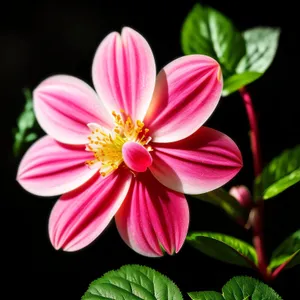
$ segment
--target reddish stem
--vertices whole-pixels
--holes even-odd
[[[279,266],[279,267],[276,268],[271,275],[271,280],[274,280],[279,274],[287,265],[290,261],[289,259],[288,261],[287,261]]]
[[[271,276],[271,280],[274,280],[279,274],[286,266],[286,264],[283,264],[281,265],[273,271],[272,275]]]
[[[249,222],[252,228],[253,234],[253,244],[256,250],[258,261],[258,269],[262,276],[265,281],[269,281],[271,279],[270,274],[267,268],[268,265],[264,247],[263,226],[263,207],[264,203],[262,199],[258,199],[257,205],[253,207],[250,213],[249,218]],[[259,139],[259,132],[257,120],[251,97],[245,87],[244,87],[240,89],[241,96],[243,99],[249,122],[250,128],[250,136],[251,148],[253,157],[254,171],[255,177],[261,174],[262,170],[262,166],[261,153]]]
[[[244,87],[239,90],[244,102],[249,122],[250,128],[250,136],[251,148],[253,156],[253,160],[255,177],[256,177],[260,174],[262,170],[261,155],[259,139],[259,132],[257,120],[255,112],[251,98],[245,87]]]
[[[267,268],[268,267],[266,253],[265,255],[264,245],[263,224],[263,203],[264,202],[260,201],[257,206],[253,207],[250,214],[249,219],[250,223],[252,227],[253,235],[253,244],[257,253],[258,265],[257,267],[262,276],[265,281],[269,281],[271,278],[270,279],[270,274]]]

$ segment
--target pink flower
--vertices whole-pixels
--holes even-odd
[[[97,238],[115,216],[118,231],[126,243],[138,253],[148,256],[162,256],[163,250],[170,254],[179,251],[186,237],[189,221],[189,210],[184,194],[199,194],[218,188],[234,177],[241,168],[242,160],[239,149],[229,137],[215,130],[201,126],[209,117],[218,103],[222,88],[222,78],[219,64],[210,57],[199,55],[186,56],[175,60],[162,69],[156,79],[156,69],[153,54],[146,40],[137,32],[129,28],[124,28],[121,35],[115,32],[108,35],[101,43],[95,55],[92,68],[92,77],[96,91],[79,79],[64,75],[53,76],[42,82],[34,91],[34,108],[38,122],[48,135],[36,142],[27,152],[20,163],[17,179],[26,190],[34,194],[44,196],[62,195],[53,208],[49,222],[50,240],[55,248],[73,252],[85,247]]]

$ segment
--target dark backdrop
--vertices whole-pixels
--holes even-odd
[[[136,3],[127,1],[66,1],[42,0],[37,3],[30,1],[17,2],[13,1],[7,2],[0,11],[0,82],[3,113],[1,119],[3,125],[1,130],[4,165],[1,178],[3,186],[1,201],[2,240],[1,246],[4,251],[2,271],[8,283],[12,283],[13,289],[5,285],[2,293],[8,291],[11,300],[20,298],[31,299],[80,299],[91,281],[101,276],[104,272],[132,263],[147,265],[165,274],[175,281],[183,292],[214,289],[218,290],[234,275],[258,275],[241,267],[236,267],[208,258],[185,244],[180,253],[172,257],[153,259],[142,257],[127,247],[119,237],[113,222],[97,241],[81,251],[69,253],[54,250],[49,242],[47,230],[48,218],[55,199],[40,198],[27,193],[14,181],[18,160],[13,158],[11,150],[11,133],[24,102],[22,90],[25,86],[32,89],[47,76],[63,73],[79,77],[91,84],[91,64],[94,52],[100,41],[112,30],[120,31],[123,26],[130,26],[143,34],[153,48],[158,70],[172,60],[182,55],[180,44],[180,29],[185,17],[196,1],[141,1]],[[292,0],[286,0],[278,5],[273,1],[269,3],[261,0],[247,1],[204,1],[233,19],[237,27],[241,30],[260,25],[282,27],[282,32],[278,52],[273,64],[262,78],[249,86],[259,116],[264,163],[285,149],[299,143],[298,107],[299,65],[297,45],[299,34],[299,21],[298,10]],[[253,172],[247,133],[248,125],[241,99],[237,93],[222,100],[207,125],[224,132],[234,139],[242,151],[244,159],[244,168],[228,186],[244,183],[251,187]],[[268,254],[286,236],[299,228],[299,199],[300,185],[291,188],[279,196],[266,202],[266,240]],[[233,235],[251,241],[251,236],[236,225],[222,212],[208,204],[190,199],[191,219],[190,229],[217,231]],[[299,299],[300,267],[283,273],[271,286],[286,299]]]

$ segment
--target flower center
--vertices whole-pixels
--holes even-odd
[[[95,123],[90,123],[86,126],[90,127],[91,133],[88,137],[89,142],[86,146],[86,150],[93,152],[94,156],[93,160],[86,161],[87,166],[92,167],[99,167],[100,175],[106,176],[118,168],[124,161],[122,149],[126,142],[126,149],[128,148],[129,142],[133,142],[137,143],[139,147],[129,147],[132,148],[138,148],[139,150],[135,150],[136,155],[146,157],[145,152],[149,152],[153,149],[149,146],[147,146],[151,139],[152,138],[148,135],[149,129],[144,127],[144,123],[138,120],[135,123],[122,109],[120,114],[117,114],[114,110],[112,113],[115,125],[114,129],[110,131]],[[144,168],[132,168],[130,163],[126,165],[134,171],[142,170]],[[138,157],[133,158],[135,161],[145,161],[145,159],[141,159]],[[141,152],[141,147],[145,150]],[[125,163],[129,161],[127,157]],[[127,149],[125,153],[128,153]]]

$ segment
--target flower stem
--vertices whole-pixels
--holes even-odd
[[[267,260],[264,247],[263,224],[263,217],[264,203],[262,199],[258,199],[256,205],[252,209],[249,216],[249,222],[252,228],[253,236],[253,244],[256,250],[258,261],[258,269],[262,276],[265,281],[269,281],[271,277],[267,267],[268,267]],[[250,127],[250,140],[253,159],[254,169],[254,173],[255,177],[261,174],[262,170],[262,163],[260,146],[259,139],[259,132],[256,114],[253,105],[252,100],[250,95],[245,87],[244,87],[239,90],[244,103],[248,118]]]
[[[244,86],[239,90],[241,95],[243,99],[248,118],[250,127],[250,136],[251,148],[253,157],[254,171],[255,177],[256,177],[261,174],[262,168],[261,155],[259,139],[259,132],[257,120],[255,112],[252,101],[250,95]]]
[[[271,279],[270,274],[268,270],[267,258],[265,252],[264,246],[263,223],[263,203],[261,200],[257,205],[252,208],[249,218],[252,229],[253,235],[253,244],[255,248],[257,255],[258,263],[257,267],[262,277],[265,281],[269,281]]]

